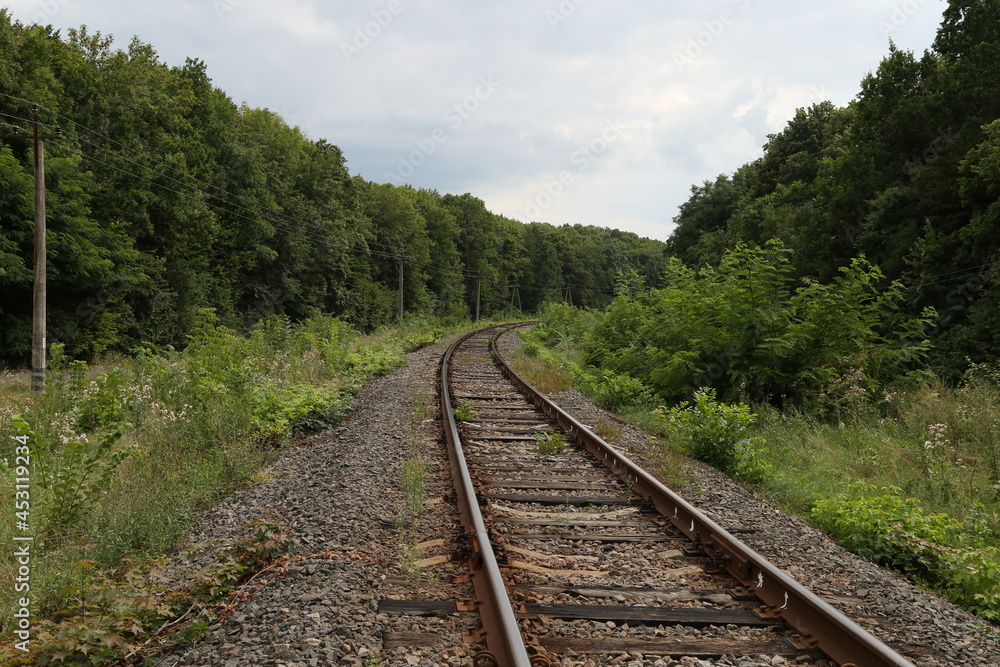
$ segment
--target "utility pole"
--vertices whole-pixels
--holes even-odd
[[[479,323],[480,317],[480,310],[481,288],[481,276],[476,275],[476,294],[475,317],[475,322]]]
[[[398,259],[399,273],[399,287],[398,310],[398,316],[400,325],[402,325],[404,314],[404,259],[401,255]]]
[[[512,288],[511,300],[510,309],[510,314],[513,318],[515,301],[516,299],[518,313],[521,314],[522,312],[522,306],[519,291],[519,283],[515,281]]]
[[[32,391],[44,390],[46,366],[47,276],[46,223],[44,161],[44,147],[43,140],[54,140],[59,136],[40,136],[38,113],[40,107],[37,103],[33,105],[33,135],[14,138],[33,140],[34,166],[34,254],[33,318],[32,335]],[[61,129],[57,127],[57,133],[61,136]]]

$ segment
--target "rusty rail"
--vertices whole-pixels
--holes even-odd
[[[507,363],[494,344],[499,334],[491,339],[490,348],[494,359],[505,375],[572,436],[578,439],[594,456],[631,485],[635,493],[648,500],[701,550],[717,571],[725,570],[765,604],[764,613],[783,620],[802,634],[808,645],[802,648],[817,648],[844,667],[915,667],[912,663],[856,624],[733,536],[612,447],[519,376]]]
[[[476,666],[492,664],[499,667],[530,667],[532,664],[518,627],[516,618],[488,535],[465,459],[461,441],[450,400],[448,370],[453,351],[461,344],[478,332],[472,332],[452,344],[443,357],[440,372],[441,405],[449,456],[461,520],[470,541],[467,558],[477,599],[477,605],[488,653],[476,655]]]

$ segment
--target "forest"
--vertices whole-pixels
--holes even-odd
[[[678,227],[668,242],[670,255],[691,266],[718,266],[724,253],[743,244],[759,247],[775,239],[791,250],[791,270],[796,277],[829,284],[850,261],[862,255],[884,273],[883,287],[899,280],[905,287],[901,317],[919,317],[927,307],[936,311],[929,362],[937,373],[954,380],[970,363],[996,362],[1000,345],[1000,289],[996,264],[1000,240],[1000,63],[1000,4],[994,0],[950,1],[932,46],[919,56],[890,44],[888,56],[861,81],[860,94],[843,108],[826,101],[798,110],[782,131],[768,136],[763,157],[693,188],[690,197],[674,220]]]
[[[212,82],[203,62],[191,60],[176,68],[162,62],[152,46],[135,39],[123,50],[113,48],[111,37],[80,28],[63,37],[51,28],[21,24],[0,9],[0,298],[0,364],[23,366],[30,353],[33,261],[33,155],[29,132],[36,103],[42,135],[62,135],[46,143],[49,338],[74,358],[93,359],[108,351],[133,352],[142,344],[182,346],[201,309],[213,309],[222,324],[244,332],[273,314],[299,322],[321,313],[336,316],[365,332],[398,318],[400,267],[403,275],[403,305],[406,318],[471,319],[479,311],[483,317],[532,311],[545,300],[565,300],[584,307],[602,307],[612,300],[615,276],[634,269],[655,284],[665,260],[663,243],[618,230],[574,225],[524,224],[493,213],[473,194],[451,194],[369,182],[349,172],[342,150],[323,139],[312,140],[272,111],[236,104]]]

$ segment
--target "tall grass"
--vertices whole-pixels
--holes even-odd
[[[296,326],[279,317],[266,320],[245,336],[217,325],[213,313],[205,311],[183,351],[147,348],[132,358],[119,357],[93,367],[64,358],[60,346],[53,346],[53,360],[45,391],[34,395],[21,374],[0,377],[0,498],[14,498],[17,436],[30,441],[32,455],[30,530],[19,529],[12,501],[0,514],[0,542],[10,545],[15,535],[33,535],[30,596],[33,619],[68,618],[88,606],[88,584],[119,576],[129,564],[162,553],[188,532],[201,513],[220,498],[247,484],[299,429],[319,429],[341,420],[350,408],[353,394],[370,378],[399,366],[412,345],[440,334],[430,329],[386,330],[365,338],[335,318],[318,316]],[[17,563],[8,548],[0,558],[0,640],[9,642],[15,603],[24,593],[14,591]]]
[[[757,432],[769,442],[767,457],[776,470],[769,486],[787,500],[808,511],[815,498],[842,492],[853,482],[860,481],[880,486],[899,488],[906,496],[918,499],[924,508],[960,519],[996,506],[1000,497],[1000,478],[997,464],[1000,457],[1000,389],[980,382],[955,389],[935,381],[904,391],[885,391],[878,401],[844,422],[830,423],[802,413],[782,413],[765,407]]]

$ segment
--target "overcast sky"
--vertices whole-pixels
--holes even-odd
[[[274,110],[313,139],[324,138],[344,149],[350,171],[374,182],[406,183],[447,193],[474,193],[493,211],[515,219],[614,227],[666,240],[678,209],[692,187],[759,156],[767,134],[780,131],[796,109],[827,99],[843,106],[858,93],[860,81],[887,54],[889,41],[918,53],[930,47],[946,3],[942,0],[718,0],[700,2],[577,0],[508,0],[504,2],[373,0],[322,3],[309,0],[1,0],[15,19],[66,28],[81,26],[115,36],[117,47],[125,48],[134,35],[153,46],[168,65],[182,65],[187,56],[205,61],[214,83],[237,102]]]

